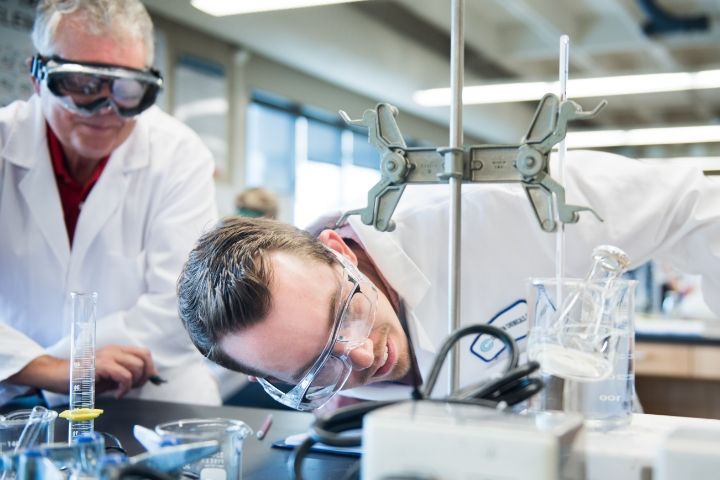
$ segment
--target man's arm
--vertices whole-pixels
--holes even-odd
[[[16,373],[7,378],[7,382],[15,385],[48,390],[58,393],[68,393],[69,385],[69,361],[46,355],[40,355],[32,360]]]
[[[124,396],[131,388],[142,385],[148,380],[149,376],[158,374],[148,349],[138,347],[113,345],[99,349],[96,353],[95,366],[96,383],[95,388],[96,393],[113,390],[118,398]],[[4,381],[8,397],[4,399],[0,398],[0,403],[25,390],[34,388],[62,394],[67,394],[69,390],[70,372],[71,365],[69,360],[42,354],[32,359],[16,373],[12,374]]]
[[[0,323],[0,405],[19,395],[24,393],[30,388],[20,382],[15,382],[11,384],[7,382],[7,378],[18,373],[36,358],[47,354],[43,348],[27,336],[22,333],[3,323]]]
[[[609,243],[621,247],[629,254],[634,267],[651,259],[666,261],[682,272],[702,275],[703,291],[710,307],[720,315],[720,242],[720,184],[707,178],[698,169],[652,165],[601,152],[572,152],[568,166],[568,198],[572,203],[592,206],[606,220],[603,224],[591,218],[582,218],[579,224],[567,226],[568,265],[587,265],[589,260],[586,249],[602,243]],[[581,270],[570,274],[583,275]],[[581,245],[588,248],[573,248]]]

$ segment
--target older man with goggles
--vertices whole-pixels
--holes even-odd
[[[31,75],[46,86],[49,91],[59,99],[64,107],[78,115],[90,116],[109,108],[124,117],[134,117],[153,105],[164,83],[159,71],[151,68],[141,70],[119,66],[66,60],[58,57],[46,57],[34,55],[31,65]]]
[[[185,257],[204,226],[216,220],[213,177],[214,163],[211,153],[192,130],[153,105],[162,86],[162,76],[153,69],[153,22],[140,0],[38,0],[32,38],[37,54],[32,61],[31,78],[35,93],[28,101],[16,101],[0,111],[0,266],[0,405],[23,395],[41,394],[49,404],[68,403],[70,342],[68,333],[70,292],[97,292],[96,392],[186,403],[220,404],[218,385],[198,353],[190,346],[178,321],[175,283]],[[168,381],[159,386],[147,381],[158,375]]]

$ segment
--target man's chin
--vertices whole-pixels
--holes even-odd
[[[101,138],[87,140],[85,139],[80,142],[73,143],[73,149],[81,158],[98,160],[110,156],[119,144],[115,140],[115,138]]]
[[[354,374],[351,380],[343,388],[343,390],[349,389],[386,382],[398,381],[406,377],[410,369],[409,366],[409,361],[402,357],[398,357],[390,369],[382,375],[374,375],[378,371],[359,371]]]
[[[403,367],[400,363],[396,363],[388,372],[380,376],[372,376],[367,379],[365,385],[369,385],[374,384],[385,382],[392,382],[400,380],[406,376],[408,369]]]

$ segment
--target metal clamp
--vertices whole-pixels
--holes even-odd
[[[558,227],[556,219],[563,223],[576,223],[580,212],[589,211],[602,220],[592,208],[565,204],[565,189],[549,175],[549,156],[553,147],[566,137],[568,122],[592,118],[608,103],[604,100],[591,111],[583,111],[581,106],[570,100],[561,102],[556,95],[548,94],[541,99],[525,136],[518,145],[479,145],[466,147],[461,152],[447,147],[433,148],[408,148],[397,124],[398,109],[388,104],[378,104],[375,109],[365,111],[361,119],[353,120],[342,110],[340,114],[347,124],[365,126],[368,130],[368,140],[381,156],[381,180],[369,190],[367,206],[346,212],[337,223],[342,224],[350,215],[359,214],[364,225],[373,225],[378,231],[391,231],[396,227],[391,218],[407,184],[447,183],[449,176],[458,177],[461,169],[463,183],[485,183],[514,182],[523,184],[542,230],[553,233]]]

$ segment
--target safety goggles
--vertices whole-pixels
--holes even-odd
[[[153,69],[140,70],[111,65],[75,62],[55,57],[46,57],[34,55],[31,65],[31,76],[45,83],[48,89],[69,111],[84,116],[92,116],[103,110],[110,108],[123,117],[134,117],[153,105],[163,85],[163,79],[159,72]]]
[[[273,399],[296,410],[307,411],[315,410],[329,401],[346,383],[352,370],[352,366],[349,355],[352,350],[363,344],[368,337],[374,322],[377,299],[377,292],[375,286],[349,262],[341,255],[336,255],[343,268],[343,293],[335,307],[336,315],[332,331],[323,350],[311,368],[305,372],[301,379],[295,383],[285,382],[272,378],[258,378],[258,382]]]

